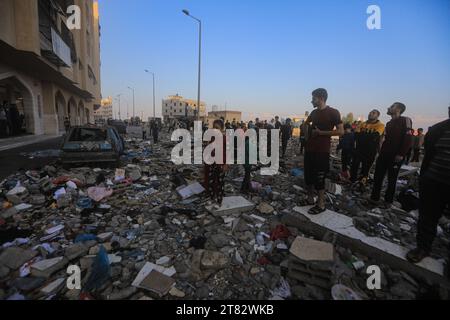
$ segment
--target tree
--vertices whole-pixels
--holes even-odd
[[[342,120],[345,125],[345,123],[352,124],[354,121],[354,117],[353,113],[349,112],[351,113],[348,113],[345,117],[344,116]]]

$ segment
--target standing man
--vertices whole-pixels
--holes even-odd
[[[404,163],[407,165],[409,165],[412,155],[413,150],[413,146],[415,135],[415,130],[413,129],[411,129],[411,134],[412,138],[411,142],[411,146],[408,151],[406,155]]]
[[[282,152],[282,156],[284,159],[288,143],[292,136],[292,131],[291,120],[292,119],[288,118],[285,124],[281,126],[281,132]]]
[[[344,135],[340,138],[339,143],[336,150],[341,150],[341,154],[342,170],[341,177],[347,180],[350,176],[348,170],[351,164],[353,154],[355,145],[355,135],[350,124],[344,124]]]
[[[420,128],[419,127],[417,136],[414,137],[413,151],[413,155],[412,162],[420,162],[420,151],[424,144],[424,141],[425,137],[423,133],[423,128]]]
[[[422,165],[419,184],[420,194],[419,216],[417,228],[417,248],[416,248],[407,253],[407,259],[413,263],[418,263],[426,257],[430,255],[433,241],[436,236],[438,221],[442,217],[445,207],[450,205],[450,106],[449,108],[449,119],[435,125],[429,129],[424,141],[425,154]]]
[[[375,109],[369,113],[367,121],[356,127],[355,131],[356,145],[351,170],[351,181],[355,182],[359,179],[361,183],[366,184],[369,174],[369,172],[375,160],[377,154],[380,148],[381,138],[384,132],[385,128],[384,124],[379,120],[380,112]],[[358,176],[360,168],[361,166],[361,177]]]
[[[64,124],[65,130],[67,134],[70,129],[71,125],[69,117],[65,117]]]
[[[157,121],[155,120],[153,120],[151,124],[151,131],[153,138],[155,144],[158,143],[159,130],[159,126]]]
[[[308,191],[308,195],[307,204],[314,205],[314,187],[318,193],[318,200],[315,206],[309,210],[309,214],[316,215],[326,211],[325,200],[325,179],[329,169],[331,142],[331,136],[342,136],[344,133],[343,125],[339,111],[327,105],[328,94],[325,89],[321,88],[312,91],[312,103],[315,108],[306,121],[307,126],[311,128],[311,135],[306,144],[304,162],[304,176]]]
[[[304,151],[306,141],[305,136],[305,131],[307,130],[307,126],[305,125],[305,121],[303,120],[301,125],[300,126],[300,154],[303,155],[303,151]]]
[[[280,121],[279,120],[279,116],[276,116],[275,119],[275,126],[274,124],[275,129],[281,129],[282,125]]]
[[[412,121],[410,118],[401,116],[406,111],[406,106],[402,103],[396,101],[388,110],[387,114],[391,116],[391,120],[387,123],[384,136],[384,141],[376,165],[374,181],[371,198],[372,201],[378,204],[383,183],[386,173],[388,176],[388,187],[385,194],[385,200],[386,204],[392,204],[394,198],[397,180],[400,169],[404,162],[406,155],[412,144],[412,134],[411,136]]]
[[[3,138],[7,136],[7,117],[6,108],[2,105],[0,105],[0,138]]]

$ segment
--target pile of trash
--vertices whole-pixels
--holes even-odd
[[[40,170],[12,175],[0,183],[0,298],[9,300],[98,299],[118,300],[126,299],[413,299],[428,292],[431,284],[338,244],[329,233],[320,239],[285,222],[285,216],[292,214],[306,196],[303,180],[302,157],[295,156],[297,144],[290,144],[288,161],[284,161],[277,176],[260,176],[257,170],[252,173],[252,193],[246,196],[240,193],[243,171],[242,166],[233,166],[226,179],[225,197],[221,206],[210,201],[201,183],[203,176],[202,167],[193,165],[174,166],[169,157],[174,144],[165,134],[157,145],[137,139],[126,140],[128,149],[119,168],[99,168],[77,167],[65,169],[56,165],[47,165]],[[376,235],[404,245],[413,245],[417,213],[394,207],[389,209],[371,208],[363,196],[355,193],[349,188],[330,182],[328,208],[352,218],[356,227],[368,235]],[[381,290],[368,290],[366,267],[378,264],[382,271]],[[443,222],[437,246],[448,244],[449,220]]]

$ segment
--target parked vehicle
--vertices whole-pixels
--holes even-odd
[[[63,164],[78,163],[97,163],[118,162],[121,154],[123,154],[125,150],[125,145],[123,139],[114,127],[110,126],[101,127],[89,126],[80,126],[71,128],[64,139],[61,150],[61,160]]]

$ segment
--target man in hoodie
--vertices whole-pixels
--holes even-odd
[[[387,173],[388,179],[388,187],[386,191],[384,200],[387,205],[391,205],[393,203],[398,175],[401,167],[405,161],[406,155],[412,144],[412,134],[411,136],[412,121],[410,118],[401,116],[406,111],[406,106],[402,103],[396,101],[388,110],[387,114],[391,116],[391,120],[387,123],[385,131],[383,144],[376,165],[373,188],[371,198],[372,202],[378,204],[384,179]]]

